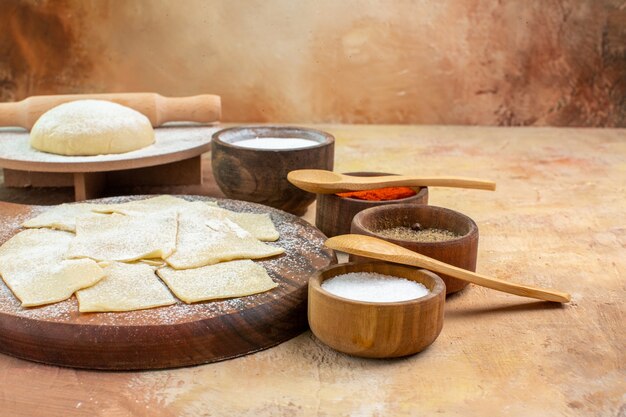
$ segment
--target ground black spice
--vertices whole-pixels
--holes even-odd
[[[433,228],[419,229],[413,226],[409,227],[399,226],[401,227],[389,228],[376,231],[377,234],[383,237],[400,240],[405,240],[415,242],[441,242],[455,239],[461,236],[459,235],[447,230]]]

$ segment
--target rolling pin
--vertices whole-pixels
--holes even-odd
[[[206,123],[219,121],[221,116],[221,101],[220,96],[206,94],[187,97],[165,97],[155,93],[112,93],[108,94],[84,94],[62,95],[32,96],[18,102],[0,103],[0,126],[20,126],[29,130],[43,113],[56,106],[63,103],[76,100],[91,99],[108,100],[134,109],[148,117],[154,127],[159,126],[166,122],[173,121],[181,121],[202,122]]]

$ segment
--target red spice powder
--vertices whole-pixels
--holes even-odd
[[[359,191],[339,193],[335,194],[344,198],[351,198],[372,201],[381,201],[401,199],[413,196],[417,194],[414,190],[408,187],[387,187],[378,189]]]

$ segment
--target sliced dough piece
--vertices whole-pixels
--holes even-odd
[[[136,200],[122,203],[102,205],[95,211],[102,213],[117,213],[121,214],[148,213],[164,211],[177,210],[190,202],[186,200],[169,195],[161,195],[159,196],[140,200]]]
[[[263,267],[250,260],[237,260],[193,269],[177,270],[168,267],[159,269],[157,273],[177,297],[187,303],[191,303],[209,300],[244,296],[267,291],[279,286],[271,278]]]
[[[76,218],[82,216],[90,214],[95,210],[100,209],[103,205],[98,204],[80,203],[75,203],[71,204],[62,204],[49,209],[37,216],[24,222],[23,226],[27,228],[48,228],[74,232],[76,228]]]
[[[207,206],[203,203],[193,203],[179,212],[178,223],[178,233],[175,252],[164,260],[175,269],[182,269],[195,268],[220,262],[236,259],[253,259],[269,257],[283,253],[284,249],[268,245],[256,239],[249,233],[238,226],[227,218],[220,219],[215,217],[215,209]]]
[[[176,245],[177,223],[177,214],[174,212],[153,214],[148,216],[139,214],[127,215],[114,214],[110,215],[91,215],[77,218],[76,237],[72,242],[66,256],[68,258],[91,258],[98,261],[131,261],[140,259],[165,258],[174,252]]]
[[[280,237],[276,230],[269,214],[257,213],[244,213],[234,212],[219,207],[217,203],[213,202],[192,202],[169,195],[162,195],[156,197],[116,204],[101,205],[93,211],[100,213],[108,213],[131,214],[139,212],[144,213],[179,210],[191,204],[201,203],[214,209],[215,216],[218,218],[228,218],[250,233],[256,238],[263,241],[275,241]]]
[[[214,202],[190,202],[186,200],[169,195],[162,195],[156,197],[116,204],[101,205],[93,211],[101,213],[117,213],[121,214],[148,213],[166,211],[178,211],[189,205],[199,204],[203,204],[213,209],[216,218],[228,218],[250,233],[254,237],[263,241],[275,241],[280,237],[276,230],[269,214],[255,213],[244,213],[234,212],[221,208]]]
[[[67,299],[77,290],[88,287],[96,283],[104,277],[104,271],[92,259],[65,260],[64,256],[74,238],[73,234],[66,232],[47,229],[34,229],[23,231],[14,236],[0,247],[0,274],[7,285],[21,302],[23,307],[30,307],[53,303]]]
[[[91,287],[77,291],[76,296],[79,301],[79,312],[104,312],[127,311],[146,309],[174,304],[176,300],[167,288],[155,274],[153,267],[143,263],[131,263],[109,262],[100,264],[106,274],[105,278]]]
[[[262,241],[275,241],[279,239],[279,234],[274,225],[269,214],[265,213],[256,213],[234,212],[226,210],[225,216],[243,229],[249,232],[255,238]]]
[[[167,264],[164,260],[160,259],[156,259],[152,258],[154,259],[143,259],[136,261],[155,267],[159,267],[166,266]]]
[[[170,195],[162,195],[158,196],[140,200],[135,200],[123,203],[101,205],[99,208],[93,211],[101,213],[108,213],[131,214],[139,212],[144,213],[178,210],[186,205],[191,204],[192,202]],[[204,202],[207,206],[218,208],[217,203],[213,202]]]

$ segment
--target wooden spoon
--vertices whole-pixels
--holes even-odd
[[[349,234],[332,237],[324,243],[329,248],[360,256],[368,257],[427,269],[434,272],[438,272],[485,287],[525,297],[562,303],[568,303],[571,299],[570,294],[550,289],[545,289],[513,283],[474,273],[439,261],[378,238],[362,235]]]
[[[420,177],[397,175],[360,177],[342,174],[324,170],[308,169],[290,171],[287,177],[288,181],[297,187],[309,192],[320,194],[330,194],[349,191],[356,191],[398,186],[435,186],[491,190],[495,190],[496,185],[494,182],[471,178],[453,177]]]

